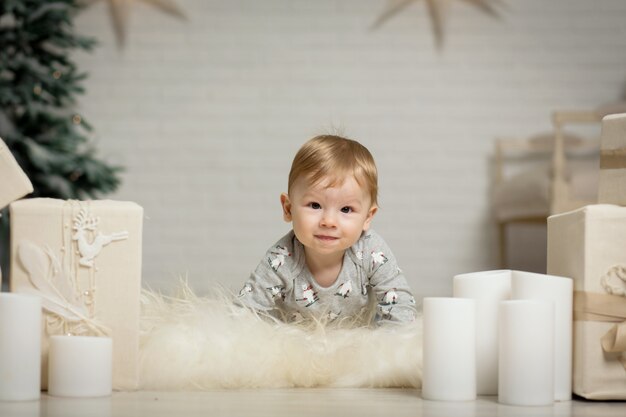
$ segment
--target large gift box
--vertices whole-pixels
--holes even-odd
[[[598,400],[615,399],[626,399],[626,314],[626,207],[622,207],[624,190],[626,186],[626,175],[619,175],[626,166],[626,154],[622,151],[626,145],[626,115],[605,116],[602,128],[602,137],[600,203],[611,203],[591,205],[569,212],[552,216],[548,220],[548,274],[572,277],[574,281],[574,337],[573,392],[583,397]],[[621,147],[614,145],[621,142]]]
[[[47,385],[47,357],[49,336],[59,334],[110,336],[113,341],[113,389],[133,390],[138,384],[139,321],[141,278],[143,208],[134,203],[115,201],[81,201],[38,198],[14,202],[10,206],[11,234],[11,291],[39,295],[43,306],[42,383],[44,390]]]

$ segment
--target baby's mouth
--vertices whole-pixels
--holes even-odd
[[[323,235],[315,235],[316,238],[325,241],[330,241],[337,240],[338,238],[338,237]]]

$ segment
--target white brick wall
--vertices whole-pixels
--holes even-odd
[[[387,239],[419,296],[450,294],[453,274],[496,267],[495,231],[490,221],[488,200],[489,162],[494,136],[527,135],[548,129],[550,111],[556,108],[586,108],[621,98],[626,80],[626,2],[622,0],[505,0],[508,7],[501,20],[490,19],[462,1],[451,1],[445,50],[435,50],[424,3],[419,1],[375,31],[369,28],[385,5],[385,0],[178,0],[190,20],[178,21],[140,2],[132,5],[126,49],[117,51],[104,1],[92,6],[77,19],[79,31],[97,37],[101,43],[94,53],[78,55],[79,66],[90,74],[81,103],[82,112],[95,127],[100,154],[127,167],[122,188],[113,198],[133,200],[145,207],[144,282],[153,288],[172,289],[178,275],[187,275],[194,288],[202,293],[216,281],[236,290],[259,261],[265,249],[289,229],[282,218],[277,197],[285,189],[290,162],[299,145],[314,134],[338,130],[368,146],[376,158],[380,170],[381,208],[374,227]]]

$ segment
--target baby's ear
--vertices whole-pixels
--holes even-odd
[[[288,195],[289,194],[283,193],[280,196],[280,200],[283,211],[283,217],[286,222],[290,222],[292,221],[291,208],[291,202]]]
[[[378,209],[379,208],[375,205],[369,209],[366,220],[365,221],[363,227],[363,231],[367,231],[370,228],[371,222]]]

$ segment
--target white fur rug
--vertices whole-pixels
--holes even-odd
[[[140,363],[140,388],[158,390],[198,390],[220,388],[340,387],[421,387],[422,342],[421,319],[409,325],[376,328],[336,326],[327,326],[322,323],[287,324],[260,317],[252,311],[234,306],[230,296],[216,294],[206,297],[197,296],[184,284],[177,297],[168,297],[145,290],[142,295]]]

